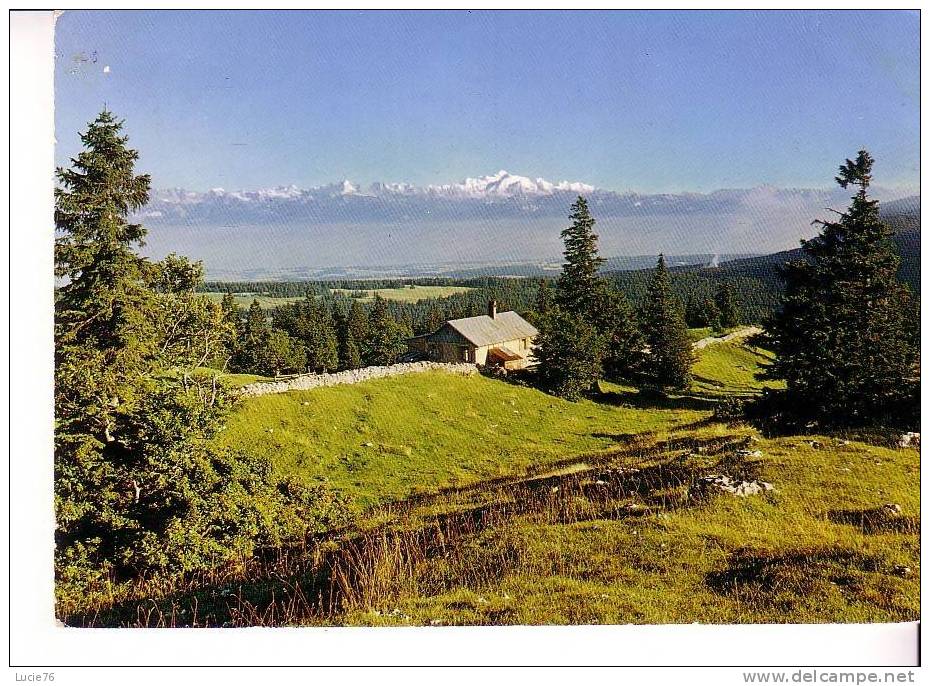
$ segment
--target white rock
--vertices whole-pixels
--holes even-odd
[[[920,432],[907,432],[900,437],[898,444],[900,448],[913,448],[920,449]]]
[[[768,491],[775,491],[774,487],[771,483],[760,481],[737,481],[725,475],[719,474],[713,474],[701,478],[699,482],[705,488],[715,488],[738,497],[745,497],[762,493]]]

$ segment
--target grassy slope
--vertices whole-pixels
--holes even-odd
[[[763,384],[757,377],[759,370],[771,361],[773,356],[769,351],[745,346],[742,341],[709,345],[701,351],[693,368],[693,391],[706,396],[715,397],[729,395],[750,395],[759,391]],[[766,382],[771,387],[781,387],[782,383]]]
[[[341,621],[352,624],[456,624],[625,623],[860,622],[916,620],[919,615],[919,455],[914,451],[890,450],[853,442],[843,445],[821,436],[824,448],[816,449],[796,438],[753,443],[765,455],[755,469],[778,488],[777,494],[741,499],[723,495],[682,507],[661,509],[640,517],[602,515],[565,522],[540,513],[517,516],[504,525],[485,530],[450,555],[426,561],[401,592],[372,607],[355,607]],[[892,501],[902,506],[903,516],[867,526],[862,513]],[[707,471],[718,471],[709,459]]]
[[[302,475],[312,481],[323,481],[351,495],[363,507],[452,485],[464,485],[488,478],[511,475],[577,454],[606,448],[615,434],[662,430],[698,419],[707,412],[676,409],[640,409],[586,401],[571,404],[538,391],[479,376],[463,377],[433,372],[372,381],[367,383],[264,396],[247,400],[229,420],[220,440],[227,445],[269,455],[282,470]]]
[[[166,598],[170,588],[138,589],[120,619],[96,621],[138,624],[134,597],[156,600],[160,614],[141,624],[189,625],[192,610],[209,625],[294,624],[392,625],[594,623],[853,622],[917,620],[919,613],[919,451],[885,448],[842,437],[796,436],[766,439],[747,426],[713,422],[710,397],[759,389],[753,373],[766,356],[730,342],[701,350],[692,394],[655,407],[627,389],[606,385],[601,402],[567,403],[536,391],[481,377],[465,378],[433,373],[257,398],[243,402],[230,419],[220,441],[271,456],[278,468],[325,481],[355,498],[363,539],[322,545],[337,556],[322,578],[302,565],[249,572]],[[778,491],[739,499],[722,493],[699,498],[694,480],[710,472],[772,482]],[[313,585],[316,578],[333,579],[343,594],[334,610],[307,607],[326,588]],[[488,481],[493,477],[544,471],[552,466],[552,476],[518,483]],[[475,487],[387,505],[411,495],[469,483]],[[900,514],[881,514],[885,502],[900,506]],[[739,454],[742,445],[760,454]]]
[[[666,407],[645,407],[632,390],[605,383],[603,402],[568,402],[531,389],[480,376],[462,377],[436,372],[378,380],[367,383],[264,396],[246,400],[230,418],[221,439],[223,444],[270,456],[279,468],[314,481],[324,481],[352,496],[363,507],[448,486],[459,486],[484,479],[522,473],[530,468],[609,447],[612,436],[653,431],[661,432],[708,417],[713,404],[699,398],[668,402]],[[749,350],[734,342],[705,347],[695,368],[695,392],[710,396],[729,392],[742,393],[762,388],[754,373],[768,358],[764,353]],[[227,375],[231,382],[241,384],[254,379],[240,375]]]

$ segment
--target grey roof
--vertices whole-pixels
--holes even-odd
[[[499,312],[494,319],[486,315],[454,320],[450,320],[447,324],[475,346],[486,346],[518,339],[533,337],[538,334],[538,330],[513,311]]]

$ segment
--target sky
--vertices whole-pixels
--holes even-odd
[[[532,177],[585,182],[616,191],[675,192],[751,186],[827,187],[841,161],[864,146],[875,156],[874,184],[916,190],[919,178],[919,16],[916,11],[736,12],[523,12],[67,11],[58,21],[56,32],[56,128],[58,164],[65,164],[79,149],[78,133],[105,106],[124,119],[131,144],[141,152],[139,169],[153,174],[153,187],[252,189],[281,185],[316,186],[347,178],[363,184],[374,182],[445,183],[504,170]]]

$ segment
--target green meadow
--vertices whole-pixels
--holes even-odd
[[[351,297],[357,298],[363,302],[371,302],[377,295],[386,300],[392,300],[400,302],[418,302],[422,300],[440,298],[459,293],[467,292],[474,289],[469,287],[451,286],[434,286],[412,285],[407,287],[364,290],[333,289],[333,293],[342,293]]]
[[[908,622],[919,618],[919,450],[894,448],[890,437],[878,435],[764,436],[750,426],[715,419],[714,408],[721,397],[758,393],[764,383],[756,377],[771,358],[768,353],[736,341],[710,345],[699,352],[691,392],[660,400],[606,383],[597,398],[571,403],[525,386],[478,375],[467,377],[431,372],[239,400],[217,440],[221,445],[269,456],[277,470],[339,493],[350,503],[349,526],[295,548],[267,552],[234,568],[180,584],[123,588],[70,621],[97,626],[398,625],[809,622]],[[771,484],[771,489],[741,498],[701,484],[710,473]],[[254,380],[231,376],[233,384]]]

